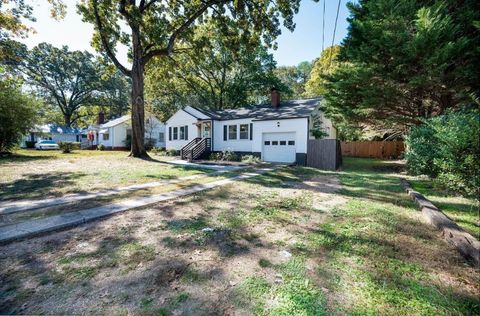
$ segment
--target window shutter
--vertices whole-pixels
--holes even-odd
[[[254,139],[253,138],[253,123],[250,123],[250,129],[249,127],[250,136],[250,140]]]
[[[224,141],[227,141],[227,131],[228,133],[227,128],[228,128],[227,125],[224,125],[223,130],[223,135]]]
[[[184,136],[185,140],[188,140],[188,125],[187,125],[183,128],[185,129]]]
[[[169,127],[169,141],[173,140],[172,139],[172,127]]]

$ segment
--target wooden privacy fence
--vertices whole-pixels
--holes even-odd
[[[333,139],[320,139],[316,140],[308,140],[307,149],[307,166],[327,170],[337,170],[341,166],[342,162],[342,156],[340,146],[340,141]]]
[[[341,142],[341,151],[343,156],[356,157],[374,158],[389,159],[395,159],[400,157],[405,150],[405,146],[403,141],[355,141],[351,142]]]

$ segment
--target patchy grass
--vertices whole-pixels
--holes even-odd
[[[475,201],[474,199],[469,199],[458,195],[454,195],[435,186],[431,180],[423,178],[416,178],[409,180],[415,190],[421,193],[439,208],[460,226],[478,239],[480,239],[480,208],[479,201]]]
[[[464,266],[463,260],[452,250],[446,255],[448,247],[431,227],[422,224],[420,216],[412,204],[405,196],[399,184],[397,165],[374,160],[362,159],[346,159],[344,172],[339,174],[344,188],[341,193],[351,198],[344,206],[334,209],[329,217],[317,230],[306,236],[306,242],[314,253],[321,251],[325,252],[328,259],[318,265],[318,276],[324,278],[332,291],[330,295],[335,310],[341,313],[364,314],[395,314],[424,315],[477,314],[480,308],[478,296],[470,294],[472,284],[459,276]],[[476,285],[474,292],[479,293]],[[478,274],[474,282],[478,282]]]
[[[421,222],[421,215],[400,187],[399,176],[402,167],[400,163],[363,159],[346,159],[344,170],[335,172],[289,167],[254,178],[144,208],[134,210],[69,230],[4,246],[0,254],[0,314],[68,314],[225,315],[475,315],[480,313],[480,275],[429,226]]]
[[[63,154],[58,151],[48,151],[20,150],[12,156],[0,158],[0,190],[1,200],[13,199],[44,198],[48,196],[59,196],[69,193],[85,192],[156,181],[176,178],[196,174],[211,173],[211,170],[174,166],[155,160],[145,160],[130,158],[127,152],[121,151],[102,151],[78,150],[71,154]]]

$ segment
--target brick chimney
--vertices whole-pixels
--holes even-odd
[[[277,108],[280,104],[280,93],[274,86],[271,90],[271,101],[272,107]]]
[[[100,125],[105,123],[105,114],[103,112],[99,112],[97,118],[97,125]]]

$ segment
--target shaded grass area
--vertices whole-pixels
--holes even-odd
[[[438,187],[434,186],[433,182],[429,179],[421,178],[409,180],[409,181],[414,189],[422,194],[445,213],[449,217],[465,230],[478,239],[480,239],[480,200],[478,201],[457,195],[453,195]]]
[[[351,198],[344,206],[333,210],[324,224],[306,236],[305,241],[310,253],[325,251],[328,259],[318,266],[318,275],[327,281],[328,287],[332,289],[333,311],[362,315],[366,314],[415,315],[446,315],[457,314],[471,315],[480,313],[480,299],[467,290],[469,283],[463,283],[462,279],[453,280],[464,265],[463,259],[446,245],[430,226],[423,224],[411,201],[406,199],[398,179],[398,167],[395,163],[364,159],[348,159],[344,160],[344,171],[339,174],[344,187],[340,193]],[[449,275],[446,281],[439,277],[439,273]]]
[[[128,153],[123,151],[102,151],[78,150],[70,154],[63,154],[57,151],[47,151],[21,150],[11,156],[0,158],[0,200],[31,199],[44,198],[48,196],[60,196],[70,193],[79,193],[149,182],[172,179],[195,174],[210,173],[214,170],[177,166],[173,166],[154,159],[150,160],[142,160],[128,157]]]
[[[401,188],[398,177],[401,164],[364,159],[346,159],[343,171],[326,172],[308,168],[287,167],[253,178],[165,203],[130,212],[68,231],[7,246],[0,253],[0,313],[109,314],[178,315],[477,315],[480,310],[478,272],[472,268],[429,226],[420,222],[421,216]],[[335,193],[319,190],[323,178],[339,176],[344,188]],[[315,204],[341,198],[342,204],[318,209]]]

